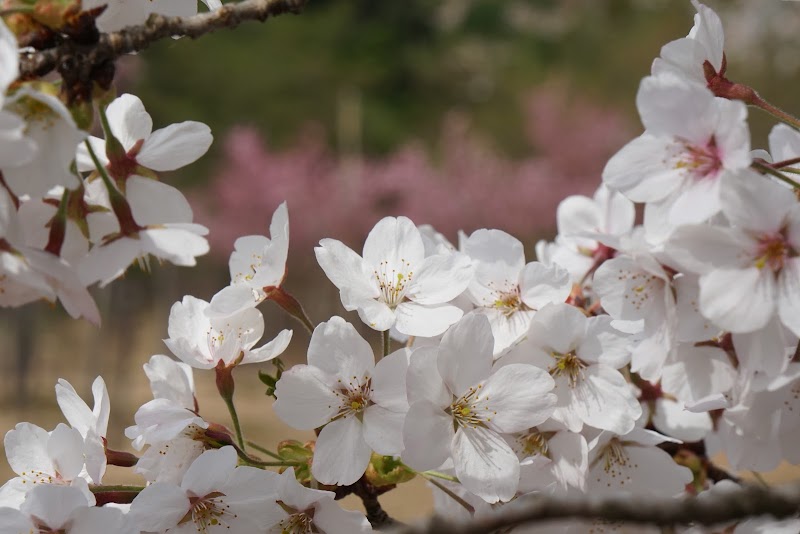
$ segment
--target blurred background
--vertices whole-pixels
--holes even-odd
[[[207,300],[228,283],[227,260],[236,236],[266,233],[273,210],[287,199],[292,228],[287,289],[301,300],[315,323],[337,314],[359,322],[341,308],[337,292],[316,264],[312,248],[323,237],[338,238],[359,251],[366,234],[383,215],[407,215],[418,224],[430,223],[454,241],[458,229],[500,228],[523,240],[532,260],[535,241],[554,236],[557,201],[571,194],[593,194],[606,159],[641,130],[634,102],[637,86],[664,44],[689,33],[694,10],[688,0],[410,0],[402,2],[310,0],[304,12],[209,35],[199,40],[167,40],[119,63],[117,90],[141,96],[157,127],[189,119],[210,124],[216,140],[202,161],[162,179],[188,193],[198,221],[210,228],[211,253],[193,269],[153,264],[149,275],[132,266],[124,278],[95,293],[105,323],[101,329],[70,319],[63,310],[42,304],[0,311],[2,350],[0,385],[0,429],[4,433],[19,421],[29,421],[49,429],[62,420],[52,389],[58,377],[66,378],[87,398],[93,377],[103,375],[111,391],[112,413],[109,446],[128,448],[122,430],[133,423],[134,411],[151,397],[141,366],[152,354],[169,352],[163,344],[170,305],[187,293]],[[769,100],[796,113],[800,110],[795,97],[800,75],[800,4],[773,0],[708,1],[724,20],[729,78],[754,86]],[[253,367],[236,370],[237,396],[246,435],[271,447],[284,437],[311,438],[276,421]],[[288,327],[296,329],[288,361],[302,361],[309,336],[269,302],[262,305],[268,336]],[[389,500],[389,512],[403,519],[426,514],[431,508],[418,482]],[[213,374],[196,372],[202,415],[228,425],[228,416],[213,387]],[[753,147],[763,147],[772,121],[755,111],[752,118]],[[363,329],[365,336],[377,346],[378,333]],[[1,461],[4,477],[12,475]]]

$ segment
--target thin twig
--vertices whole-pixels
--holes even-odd
[[[777,519],[793,516],[800,512],[800,483],[779,488],[765,488],[752,485],[744,486],[734,491],[707,496],[701,499],[695,497],[675,498],[647,498],[628,496],[602,496],[590,494],[568,499],[543,494],[527,501],[525,506],[511,505],[501,508],[497,514],[469,523],[458,523],[435,517],[423,526],[394,530],[394,534],[481,534],[519,525],[539,523],[556,520],[597,520],[666,526],[694,524],[713,525],[769,514]]]
[[[144,50],[156,41],[177,36],[185,36],[193,39],[220,29],[236,27],[243,22],[251,20],[263,21],[268,18],[287,13],[298,13],[305,4],[307,0],[245,0],[238,2],[225,4],[221,9],[188,17],[168,17],[156,14],[151,15],[146,23],[138,26],[131,26],[116,32],[101,35],[97,43],[81,46],[71,41],[66,41],[54,48],[23,55],[20,59],[20,78],[40,77],[54,70],[67,58],[74,60],[76,50],[80,49],[85,60],[93,66],[98,66],[124,55]]]

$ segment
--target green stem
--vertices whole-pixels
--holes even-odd
[[[759,473],[755,471],[750,471],[751,473],[758,482],[759,484],[765,488],[769,488],[769,484],[767,482],[760,473]]]
[[[791,167],[786,167],[781,169],[781,172],[788,173],[796,174],[800,174],[800,169]]]
[[[386,331],[382,331],[382,342],[383,352],[382,354],[384,358],[390,353],[391,343],[390,335],[389,334],[389,330],[384,330]]]
[[[793,187],[793,188],[800,189],[800,184],[782,173],[774,169],[769,165],[757,161],[753,161],[751,165],[753,169],[758,171],[763,174],[769,174],[777,178]]]
[[[253,449],[257,451],[279,460],[282,460],[281,456],[261,446],[254,442],[250,441],[246,441],[246,444]]]
[[[89,488],[92,493],[111,492],[118,492],[122,491],[135,492],[141,492],[144,488],[144,486],[113,485],[90,485]]]
[[[475,511],[474,507],[467,502],[466,501],[433,477],[426,476],[426,472],[420,473],[420,474],[435,486],[442,491],[465,509],[471,516]]]
[[[781,121],[795,128],[800,129],[800,119],[797,118],[783,110],[771,104],[756,94],[756,95],[747,102],[770,114]]]
[[[438,478],[452,482],[457,483],[461,482],[454,476],[439,472],[437,471],[429,470],[427,471],[417,473],[426,478],[433,477]]]
[[[236,436],[239,447],[244,454],[245,448],[245,443],[242,432],[237,412],[234,404],[232,395],[228,396],[223,396],[223,400],[224,400],[228,408],[233,423]]]

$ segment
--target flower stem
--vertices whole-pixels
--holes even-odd
[[[250,441],[246,441],[246,444],[253,449],[269,456],[279,460],[283,459],[277,454],[261,446],[254,442]]]
[[[800,189],[800,183],[793,180],[779,171],[773,168],[769,165],[758,161],[753,161],[751,165],[753,169],[757,170],[762,174],[768,174],[772,175],[796,189]]]
[[[458,478],[447,474],[432,470],[428,470],[423,472],[417,473],[426,478],[430,477],[434,477],[456,483],[460,483],[459,482]]]
[[[237,412],[234,404],[232,395],[228,396],[223,396],[223,400],[224,400],[231,416],[234,427],[238,445],[244,454],[245,448],[245,443],[242,432]]]
[[[382,345],[383,349],[382,356],[385,357],[390,353],[391,339],[390,340],[389,330],[384,330],[386,331],[382,331]]]
[[[426,472],[418,473],[464,508],[470,515],[474,514],[475,510],[473,506],[471,505],[458,495],[436,479],[435,476],[429,476],[430,471]]]
[[[787,112],[768,102],[762,98],[756,93],[753,98],[750,99],[746,102],[772,115],[781,121],[795,128],[800,128],[800,120]]]

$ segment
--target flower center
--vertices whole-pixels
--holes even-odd
[[[501,311],[505,317],[509,317],[518,311],[529,309],[522,301],[519,294],[519,288],[515,287],[511,291],[500,293],[498,294],[493,307]]]
[[[313,532],[313,518],[304,512],[298,512],[291,515],[278,523],[278,526],[281,534],[308,534]]]
[[[633,464],[627,454],[623,442],[616,438],[612,438],[592,463],[593,466],[600,462],[604,463],[603,469],[607,476],[611,477],[615,481],[622,486],[631,480],[630,475],[626,471],[630,469],[634,469],[638,468],[638,464]]]
[[[371,387],[371,378],[365,375],[360,381],[356,376],[352,377],[349,382],[345,384],[342,379],[338,379],[339,388],[334,390],[334,392],[340,400],[340,405],[338,413],[334,416],[332,420],[343,418],[353,415],[358,416],[371,404],[371,395],[373,391]]]
[[[406,291],[413,279],[414,274],[411,268],[411,264],[403,259],[400,259],[400,264],[399,271],[396,265],[390,267],[388,261],[381,261],[377,269],[374,270],[374,276],[381,292],[379,300],[394,308],[404,300]]]
[[[705,146],[695,145],[684,142],[683,146],[683,150],[679,155],[675,164],[675,168],[684,169],[690,172],[693,177],[697,179],[701,179],[709,177],[714,178],[722,168],[722,162],[720,156],[719,150],[716,144],[716,139],[712,136]]]
[[[565,354],[554,351],[549,354],[555,359],[555,364],[548,368],[548,371],[553,378],[557,378],[563,376],[567,377],[570,388],[574,388],[578,383],[584,379],[584,375],[583,371],[587,366],[576,354],[573,350]]]
[[[548,439],[554,433],[543,433],[533,429],[528,432],[521,434],[515,439],[520,453],[527,457],[539,455],[550,458],[549,445]]]
[[[226,496],[220,492],[213,492],[203,497],[198,497],[190,498],[191,508],[179,524],[191,521],[195,524],[197,532],[205,534],[213,527],[219,527],[230,528],[228,522],[232,519],[236,519],[238,516],[230,511],[230,506],[221,498]]]
[[[453,417],[455,427],[473,427],[484,426],[484,422],[490,422],[492,416],[497,414],[488,405],[489,397],[485,395],[481,396],[481,391],[484,385],[480,384],[475,387],[470,387],[468,391],[459,398],[455,399],[451,405],[446,411]]]
[[[759,242],[755,256],[754,263],[756,267],[760,269],[767,268],[777,273],[783,268],[785,260],[790,257],[796,256],[795,252],[787,241],[784,235],[780,233],[759,236],[758,240]]]

